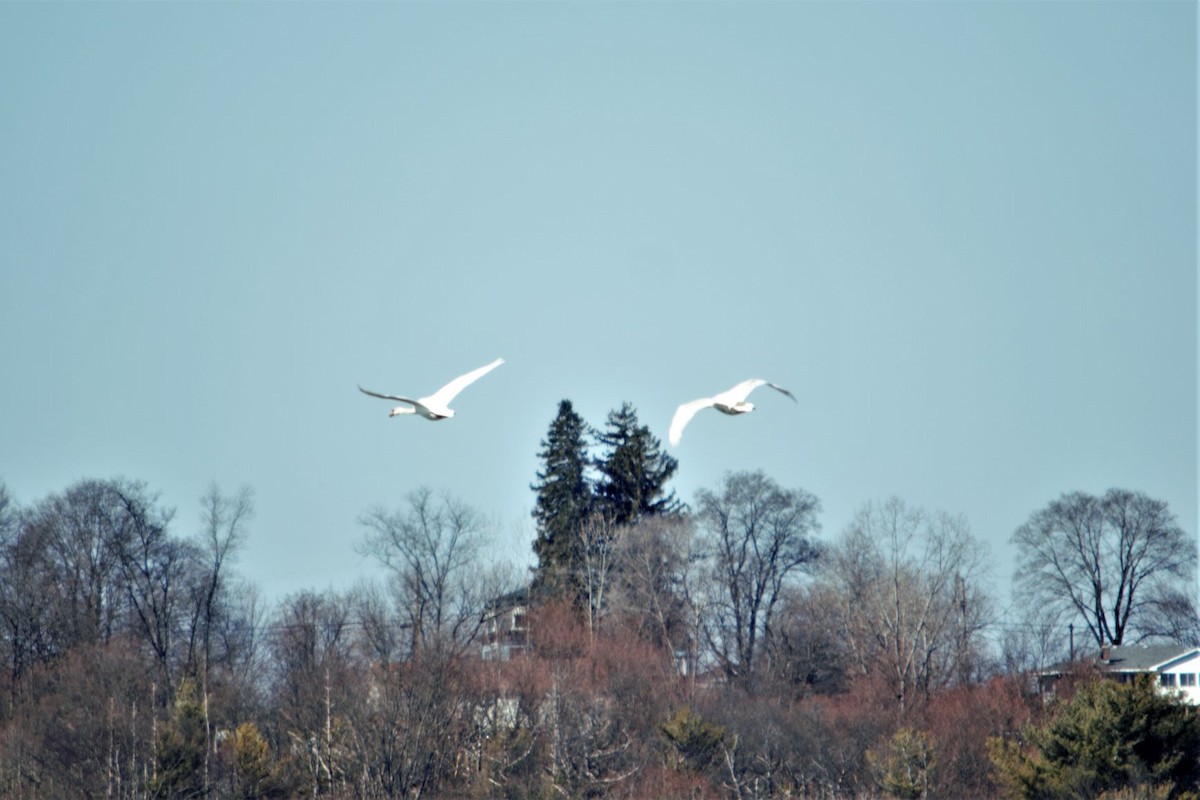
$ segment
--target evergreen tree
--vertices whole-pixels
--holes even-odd
[[[678,461],[664,452],[658,439],[651,434],[647,426],[639,425],[635,409],[627,401],[620,409],[609,412],[605,430],[597,433],[597,440],[608,450],[595,464],[600,473],[597,495],[598,509],[613,526],[637,522],[644,517],[677,514],[684,508],[672,492],[666,492],[666,484],[678,468]]]
[[[1025,800],[1071,800],[1141,787],[1164,794],[1172,800],[1195,799],[1200,788],[1200,720],[1193,707],[1178,698],[1158,691],[1150,675],[1127,685],[1110,680],[1096,680],[1087,684],[1043,726],[1024,731],[1029,747],[1022,748],[1014,739],[993,739],[988,744],[1002,784],[1006,784],[1011,796]]]
[[[552,422],[539,454],[544,466],[537,474],[537,481],[531,487],[537,494],[533,516],[537,524],[537,537],[533,546],[538,562],[532,588],[536,594],[577,597],[580,587],[579,574],[581,559],[578,533],[593,509],[593,490],[588,478],[587,425],[575,411],[570,400],[561,400],[556,418]]]
[[[206,755],[206,729],[203,707],[197,694],[197,686],[193,680],[185,679],[179,686],[171,719],[159,733],[156,750],[157,766],[155,775],[150,782],[150,788],[155,796],[170,797],[200,797],[207,794]]]

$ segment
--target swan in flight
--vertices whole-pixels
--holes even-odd
[[[678,446],[684,428],[696,413],[702,409],[712,407],[728,415],[737,415],[753,411],[756,406],[745,399],[757,387],[766,385],[786,395],[795,401],[795,396],[787,389],[762,379],[751,379],[741,382],[728,390],[711,397],[694,400],[680,405],[674,414],[669,430],[668,439],[672,446]]]
[[[389,413],[389,417],[398,415],[417,414],[431,420],[438,420],[454,417],[455,411],[447,404],[467,386],[503,363],[503,359],[499,358],[490,363],[456,378],[431,395],[414,400],[406,397],[377,393],[358,386],[360,391],[370,396],[409,404],[393,408]]]

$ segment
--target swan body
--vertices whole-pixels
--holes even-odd
[[[505,362],[501,357],[492,362],[456,378],[429,396],[416,399],[374,392],[359,386],[359,390],[369,396],[390,400],[406,404],[392,409],[389,413],[389,417],[415,414],[434,421],[450,418],[455,415],[455,411],[449,407],[448,403],[466,387]]]
[[[680,405],[675,412],[669,429],[668,440],[672,446],[678,446],[684,428],[696,413],[705,408],[713,408],[727,415],[740,415],[754,410],[755,406],[746,399],[755,388],[766,385],[788,396],[795,402],[796,398],[789,390],[763,379],[751,379],[742,382],[727,390],[712,397],[698,399]]]

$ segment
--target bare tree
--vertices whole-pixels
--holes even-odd
[[[483,543],[484,520],[476,510],[447,494],[436,495],[427,487],[408,494],[406,508],[393,512],[376,507],[359,520],[368,531],[360,550],[374,557],[392,573],[399,601],[402,623],[410,630],[412,652],[431,645],[437,647],[462,646],[473,638],[481,623],[483,607],[494,587],[481,579],[480,553]]]
[[[577,546],[580,558],[578,582],[585,619],[590,635],[594,636],[608,607],[608,593],[614,577],[616,543],[621,530],[601,514],[593,514],[580,523],[577,532]]]
[[[537,644],[532,660],[542,669],[543,680],[535,698],[536,737],[541,741],[542,769],[550,792],[538,792],[536,796],[591,797],[643,796],[633,789],[636,777],[653,758],[642,746],[659,740],[658,727],[677,685],[660,650],[626,631],[604,630],[592,638],[572,609],[561,605],[540,608],[536,622]]]
[[[220,612],[219,604],[226,584],[225,565],[245,540],[247,526],[254,516],[254,492],[249,486],[242,486],[235,495],[223,495],[218,485],[213,481],[201,499],[202,509],[201,514],[202,530],[198,538],[198,553],[203,562],[201,578],[194,587],[194,609],[191,635],[190,660],[196,662],[195,668],[205,682],[212,655],[212,634],[215,622]]]
[[[749,682],[762,640],[770,637],[776,610],[785,588],[798,570],[816,559],[818,552],[810,538],[819,528],[816,516],[820,505],[816,497],[801,489],[784,490],[760,471],[726,474],[718,494],[703,489],[697,496],[697,515],[705,537],[705,551],[709,558],[715,590],[705,628],[705,638],[727,676]]]
[[[149,712],[154,666],[146,653],[117,638],[106,645],[82,644],[57,658],[54,663],[29,674],[26,679],[34,685],[17,706],[15,719],[0,729],[0,796],[16,798],[59,797],[100,797],[127,800],[147,798],[146,777],[153,769],[152,721],[155,716]]]
[[[6,541],[15,534],[20,522],[18,507],[12,499],[4,482],[0,480],[0,541]]]
[[[2,555],[11,587],[21,586],[20,593],[0,592],[0,616],[4,616],[16,644],[14,670],[22,672],[31,657],[43,661],[81,644],[104,644],[125,633],[132,634],[154,652],[163,683],[168,683],[186,575],[192,563],[190,549],[168,533],[174,511],[160,507],[144,483],[118,478],[104,481],[84,480],[43,501],[22,518],[21,524],[5,537]]]
[[[48,525],[33,526],[19,518],[10,505],[0,526],[0,622],[3,626],[2,636],[9,668],[10,693],[14,702],[20,680],[34,665],[48,661],[65,648],[65,606],[51,546],[52,531]]]
[[[254,514],[253,490],[244,485],[234,496],[224,496],[216,482],[212,482],[201,499],[203,531],[195,548],[197,568],[193,589],[193,610],[188,662],[199,679],[200,699],[204,723],[205,749],[203,783],[206,793],[210,787],[210,763],[212,732],[212,721],[209,702],[213,631],[226,588],[225,564],[244,540],[246,526]]]
[[[1146,615],[1139,619],[1138,628],[1147,638],[1151,637],[1170,640],[1178,644],[1190,646],[1200,640],[1200,618],[1194,592],[1182,585],[1177,587],[1162,587],[1156,601],[1147,610]]]
[[[220,614],[215,617],[211,632],[212,664],[219,667],[227,706],[234,711],[232,722],[257,706],[266,687],[264,665],[267,612],[256,585],[246,580],[226,580]]]
[[[476,708],[463,700],[468,691],[461,658],[431,649],[408,662],[377,663],[363,674],[361,687],[352,700],[346,726],[347,749],[353,758],[356,797],[378,798],[440,796],[459,796],[441,793],[463,777],[466,752]]]
[[[1035,514],[1013,534],[1012,541],[1018,550],[1018,567],[1015,577],[1016,590],[1031,608],[1057,610],[1066,619],[1079,620],[1097,646],[1125,644],[1130,637],[1136,641],[1171,627],[1163,621],[1174,617],[1185,631],[1195,614],[1191,592],[1197,560],[1196,542],[1180,528],[1165,502],[1129,490],[1111,489],[1100,498],[1081,492],[1065,494]]]
[[[153,651],[158,668],[157,678],[166,698],[174,695],[175,687],[172,664],[184,606],[186,582],[196,563],[196,553],[189,544],[171,536],[168,529],[171,514],[158,511],[150,498],[144,495],[138,487],[112,487],[126,510],[125,534],[113,542],[125,587],[132,626]]]
[[[694,662],[695,656],[697,614],[694,587],[698,581],[698,546],[692,521],[689,517],[658,516],[644,519],[624,531],[617,541],[616,568],[619,577],[614,586],[613,606],[639,633],[641,637],[660,646],[672,657],[684,656],[688,663]]]
[[[990,604],[982,586],[985,557],[963,517],[940,513],[931,515],[894,497],[883,503],[863,506],[829,554],[821,571],[823,583],[829,587],[840,608],[841,624],[852,659],[861,673],[881,677],[890,685],[902,710],[908,706],[915,690],[924,693],[970,675],[975,652],[982,647],[981,634],[990,619]]]
[[[368,581],[355,586],[350,598],[360,633],[356,640],[364,659],[385,668],[403,652],[403,638],[407,633],[406,626],[398,617],[391,597],[378,581]]]
[[[789,588],[781,599],[778,620],[773,627],[774,634],[767,644],[767,662],[772,676],[795,695],[828,694],[844,690],[850,655],[843,636],[841,607],[836,595],[827,584],[819,583]]]
[[[1061,662],[1075,659],[1080,651],[1073,641],[1073,631],[1069,624],[1064,624],[1059,613],[1051,609],[1026,608],[1022,620],[1003,625],[999,634],[1000,666],[1003,673],[1009,675],[1039,671]]]
[[[61,494],[51,496],[37,505],[29,519],[33,535],[47,544],[57,585],[56,595],[62,603],[65,644],[108,642],[123,626],[126,597],[120,561],[124,541],[131,535],[132,523],[126,498],[145,494],[144,484],[121,479],[80,481]]]
[[[274,703],[280,726],[280,737],[286,740],[313,796],[347,781],[348,733],[340,723],[352,704],[352,698],[361,687],[361,676],[355,674],[350,629],[352,623],[349,605],[344,599],[331,593],[318,595],[308,591],[284,600],[272,625],[271,650],[275,666]]]

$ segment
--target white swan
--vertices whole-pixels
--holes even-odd
[[[453,417],[455,413],[447,404],[467,386],[505,362],[501,357],[490,363],[456,378],[433,394],[416,400],[400,396],[377,393],[358,386],[360,391],[370,396],[404,403],[410,405],[393,408],[389,413],[389,417],[398,415],[417,414],[430,420],[439,420]]]
[[[766,385],[786,395],[795,401],[795,397],[789,390],[762,379],[751,379],[742,382],[728,390],[711,397],[694,400],[680,405],[675,412],[669,429],[668,440],[673,447],[678,445],[684,428],[698,411],[705,408],[712,407],[728,415],[738,415],[754,410],[754,404],[746,401],[746,397],[757,387]]]

